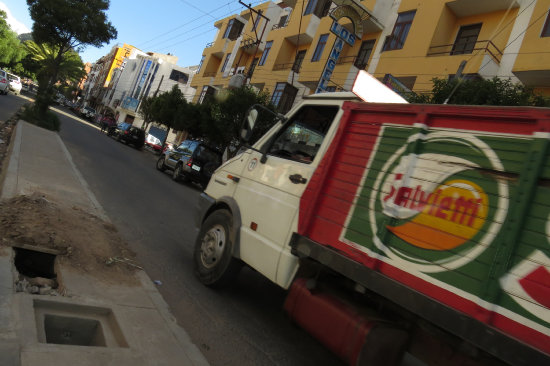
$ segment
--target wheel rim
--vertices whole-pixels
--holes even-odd
[[[205,234],[202,239],[200,258],[202,263],[204,267],[209,268],[215,267],[221,259],[226,245],[226,236],[225,231],[222,225],[215,225],[207,232]]]
[[[173,178],[175,179],[179,178],[181,169],[181,168],[178,164],[175,169],[173,173]]]
[[[161,159],[160,158],[157,162],[157,167],[159,170],[163,168],[164,164],[163,160]]]

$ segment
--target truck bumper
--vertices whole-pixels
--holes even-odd
[[[207,194],[203,192],[200,196],[199,200],[196,206],[195,215],[195,226],[197,230],[199,230],[205,216],[209,209],[216,203],[215,199],[211,197]]]

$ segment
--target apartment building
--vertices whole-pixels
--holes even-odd
[[[317,92],[350,90],[358,70],[366,70],[401,94],[412,92],[421,93],[431,91],[433,78],[450,78],[459,73],[466,78],[508,78],[534,88],[538,92],[550,97],[550,22],[548,14],[550,0],[348,0],[281,0],[267,2],[220,20],[213,25],[219,30],[213,41],[204,49],[199,71],[191,83],[197,91],[194,101],[199,103],[223,88],[248,84],[260,90],[268,91],[281,112],[286,112],[304,96]]]
[[[93,64],[84,85],[84,99],[95,108],[101,107],[103,99],[111,82],[114,70],[121,67],[125,61],[125,60],[135,58],[137,54],[144,54],[143,52],[133,46],[126,44],[118,44],[113,46],[109,54],[102,57]]]

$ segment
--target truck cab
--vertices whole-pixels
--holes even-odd
[[[220,263],[220,256],[229,255],[244,262],[283,288],[288,288],[298,268],[298,258],[291,254],[289,243],[292,233],[297,230],[298,210],[301,196],[327,149],[338,127],[334,121],[338,120],[344,112],[341,107],[345,100],[358,100],[353,93],[325,93],[308,96],[301,105],[291,111],[251,147],[225,163],[215,172],[201,199],[198,217],[199,227],[211,213],[217,210],[224,210],[232,217],[228,239],[229,243],[225,243],[224,251],[213,251],[203,250],[197,260],[199,268],[206,263]]]

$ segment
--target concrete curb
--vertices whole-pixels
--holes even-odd
[[[5,158],[9,161],[4,181],[2,185],[1,194],[0,198],[5,199],[13,197],[16,193],[17,182],[18,180],[19,158],[21,143],[22,136],[21,131],[22,126],[21,125],[21,120],[16,124],[15,133],[15,137],[13,142],[13,146],[10,150],[9,155]]]

